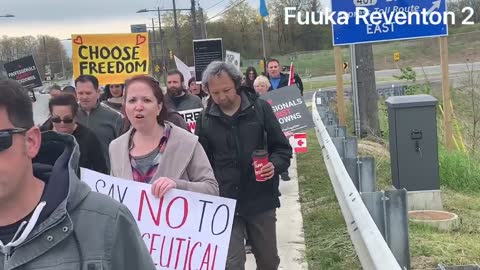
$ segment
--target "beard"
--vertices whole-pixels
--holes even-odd
[[[182,95],[184,93],[184,89],[179,87],[169,87],[171,88],[167,88],[167,92],[169,96],[173,97],[177,97]]]

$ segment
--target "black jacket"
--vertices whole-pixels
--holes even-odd
[[[280,88],[288,86],[289,75],[288,74],[280,73],[280,80],[279,84],[277,88]],[[294,78],[296,86],[300,89],[301,96],[303,96],[303,91],[304,89],[303,84],[298,74],[294,73]],[[271,85],[268,91],[274,90],[273,89],[273,87]],[[269,76],[268,75],[269,80],[271,80]]]
[[[197,120],[196,133],[209,158],[219,185],[221,196],[236,199],[238,204],[236,213],[244,216],[253,215],[276,208],[280,206],[278,186],[279,186],[279,174],[287,170],[290,165],[290,160],[292,156],[292,149],[281,128],[269,104],[256,95],[249,93],[245,88],[241,92],[242,101],[240,110],[232,117],[226,116],[217,105],[211,102],[203,112],[201,117]],[[269,154],[269,159],[275,167],[275,174],[273,178],[264,182],[256,182],[251,156],[254,150],[265,149],[265,140]],[[258,109],[263,110],[263,122],[259,118]],[[256,110],[254,106],[260,106]]]
[[[107,163],[103,155],[99,152],[101,148],[101,144],[97,137],[92,131],[81,124],[77,123],[77,127],[71,136],[74,136],[79,146],[80,154],[79,167],[90,169],[105,174],[109,174],[109,171],[107,167]],[[53,128],[51,121],[46,121],[40,128],[41,131],[45,131],[52,130]]]

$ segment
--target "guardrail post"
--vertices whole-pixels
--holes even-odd
[[[410,256],[409,249],[408,226],[407,201],[407,193],[405,189],[401,190],[396,190],[376,192],[367,192],[361,193],[362,199],[377,226],[400,266],[404,269],[410,269]]]

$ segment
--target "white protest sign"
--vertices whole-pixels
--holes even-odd
[[[239,53],[227,50],[226,49],[225,58],[225,62],[228,63],[232,64],[237,67],[237,68],[240,72],[240,55]]]
[[[158,269],[195,269],[216,270],[225,269],[227,255],[235,210],[235,200],[175,189],[170,191],[161,199],[155,198],[151,193],[151,185],[122,179],[98,173],[87,169],[81,168],[82,181],[86,183],[95,191],[105,194],[122,203],[129,209],[136,221],[144,241]]]
[[[203,110],[203,108],[198,108],[200,109],[194,109],[190,110],[180,111],[177,113],[181,114],[184,119],[185,120],[190,131],[190,132],[194,133],[195,131],[197,119],[199,118],[201,113]]]
[[[191,69],[190,67],[189,67],[182,61],[176,56],[174,56],[175,63],[178,71],[180,71],[184,77],[184,83],[188,83],[188,82],[192,76]],[[188,89],[188,85],[184,85],[187,87]]]

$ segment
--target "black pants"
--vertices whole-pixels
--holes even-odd
[[[257,268],[259,270],[277,270],[280,262],[280,259],[278,255],[276,233],[276,209],[274,209],[257,215],[248,217],[239,216],[235,216],[233,225],[228,254],[226,270],[244,270],[245,268],[246,257],[244,244],[245,238],[245,229],[248,233],[249,241],[252,247],[252,252],[255,256]]]

